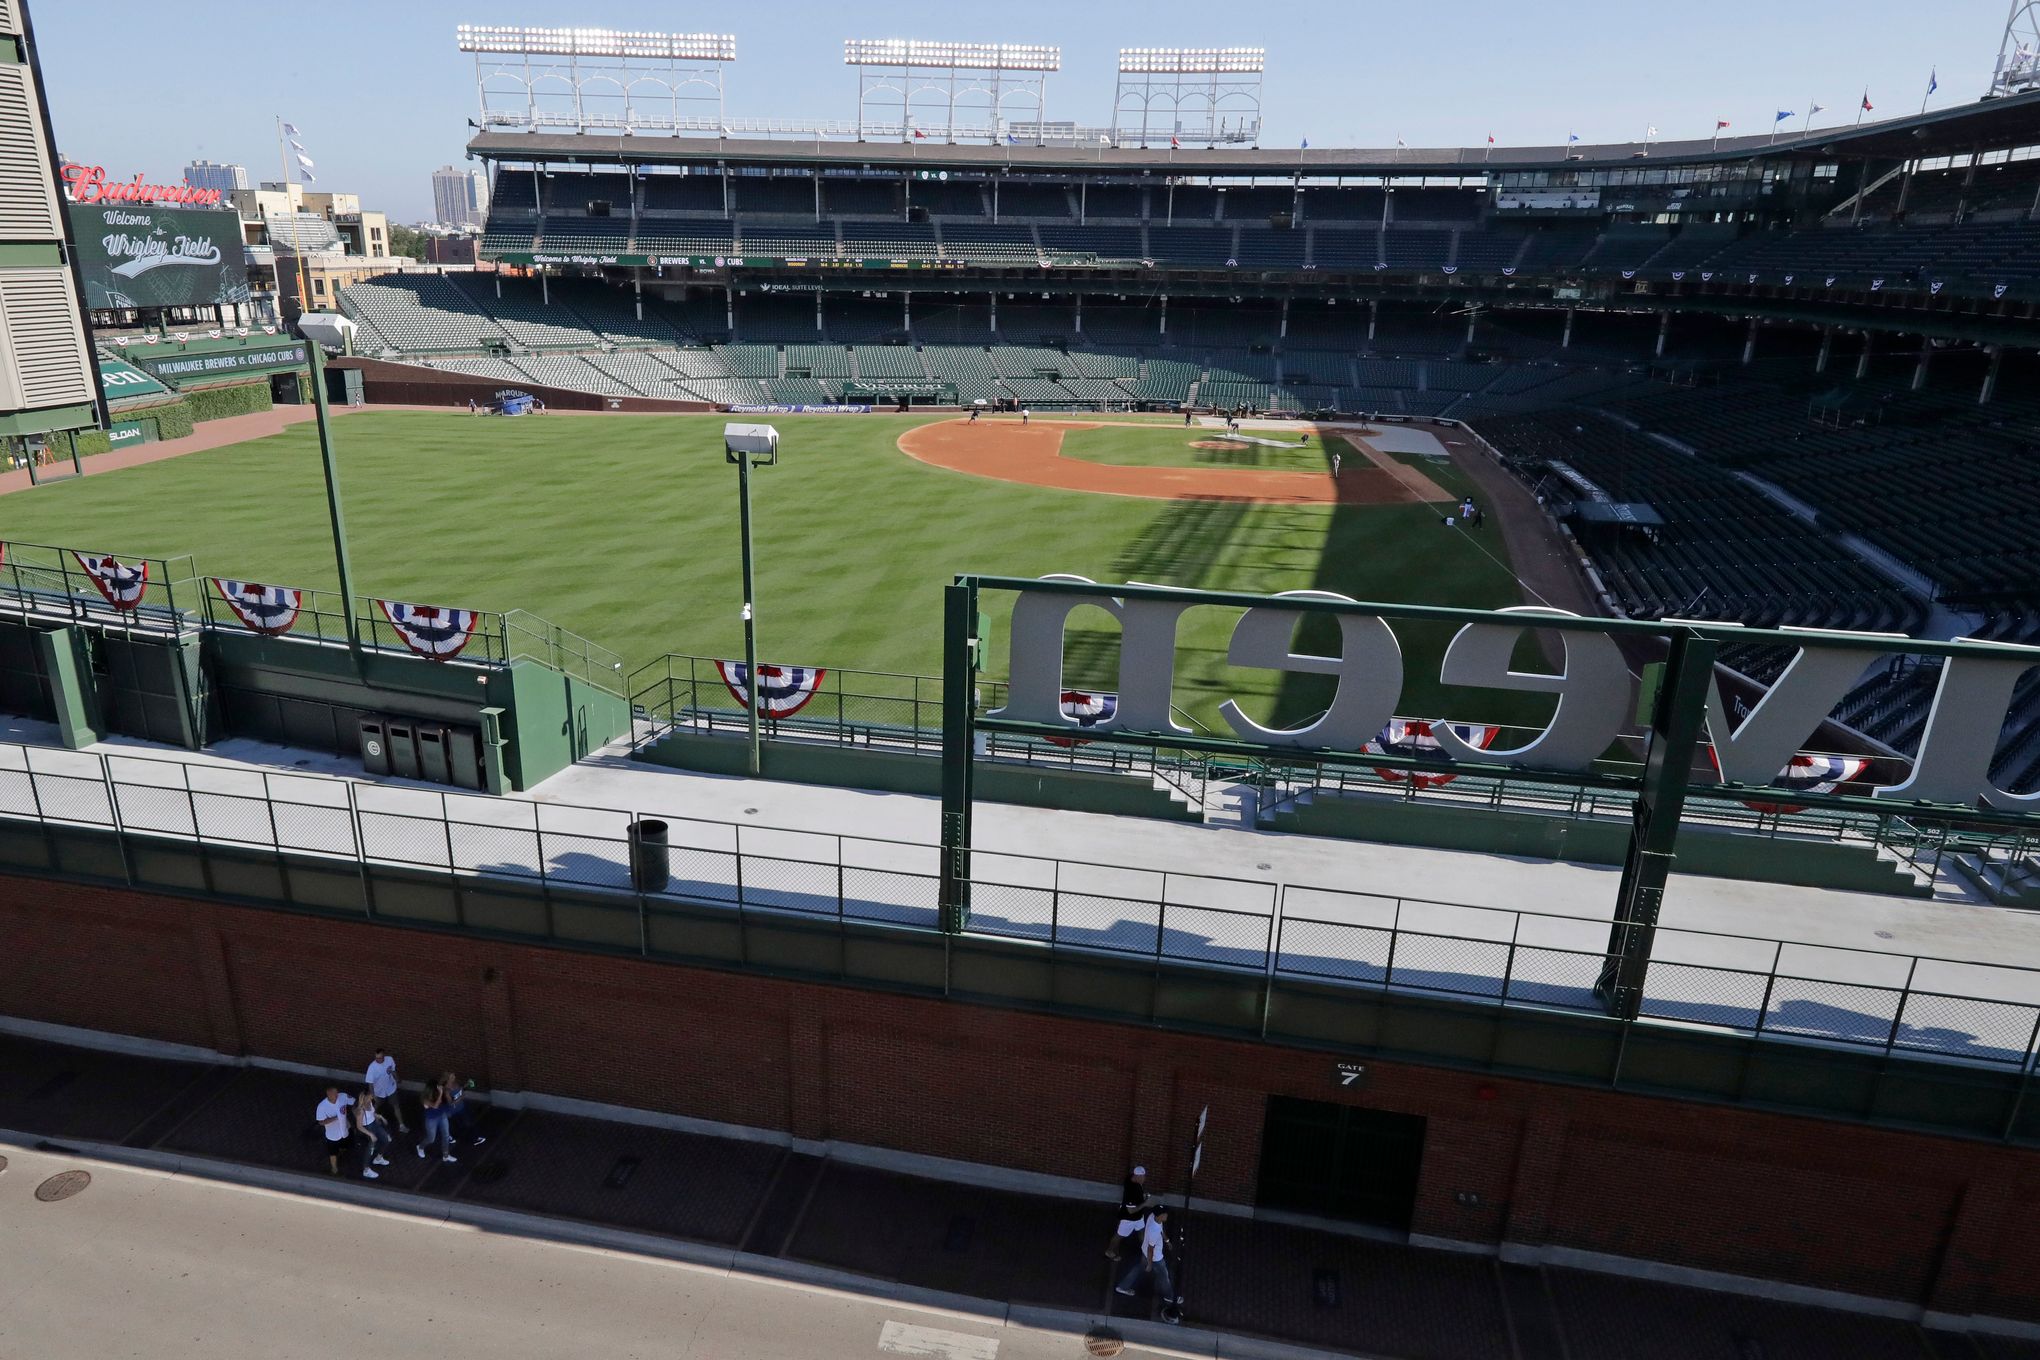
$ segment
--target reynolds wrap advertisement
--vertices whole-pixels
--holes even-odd
[[[247,301],[250,297],[238,216],[232,211],[102,201],[68,206],[88,308],[96,311],[162,307],[201,307]]]

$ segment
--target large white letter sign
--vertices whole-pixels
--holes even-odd
[[[1443,684],[1559,695],[1558,705],[1545,731],[1524,745],[1511,749],[1493,747],[1484,751],[1460,739],[1447,724],[1434,725],[1433,736],[1453,759],[1532,764],[1556,770],[1585,770],[1616,738],[1629,707],[1630,690],[1628,668],[1613,639],[1601,633],[1561,631],[1564,662],[1560,674],[1512,671],[1509,664],[1516,642],[1538,617],[1577,617],[1568,611],[1536,606],[1515,606],[1500,612],[1525,617],[1524,627],[1495,624],[1468,624],[1454,636],[1441,663],[1440,678]]]
[[[2037,663],[2030,651],[2022,655],[1949,657],[1945,662],[1910,776],[1902,783],[1872,790],[1875,797],[1969,805],[1980,795],[1989,806],[2008,811],[2025,811],[2040,807],[2040,793],[2020,795],[1997,789],[1990,780],[1991,765],[2017,682]]]
[[[1732,725],[1729,706],[1721,691],[1718,673],[1709,687],[1706,723],[1723,782],[1771,785],[1880,653],[1854,649],[1803,647],[1738,727]]]
[[[1290,647],[1302,611],[1257,606],[1247,610],[1239,619],[1229,644],[1228,660],[1231,665],[1334,676],[1335,688],[1331,705],[1317,721],[1300,728],[1267,728],[1251,720],[1232,699],[1223,704],[1219,713],[1240,737],[1270,745],[1318,749],[1357,750],[1391,718],[1404,681],[1400,643],[1383,619],[1367,615],[1340,613],[1341,655],[1337,657],[1292,653]],[[1358,602],[1331,591],[1283,591],[1278,597]]]
[[[1008,702],[987,717],[1074,726],[1062,712],[1064,634],[1069,614],[1086,603],[1103,609],[1119,622],[1121,630],[1117,709],[1113,717],[1084,730],[1092,734],[1111,731],[1187,734],[1189,730],[1174,723],[1171,711],[1174,655],[1178,618],[1197,601],[1152,601],[1022,590],[1014,598],[1009,635],[1010,663]],[[1040,579],[1094,584],[1078,575],[1051,575]]]

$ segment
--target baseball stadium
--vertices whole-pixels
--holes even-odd
[[[218,340],[221,368],[163,363],[139,335],[98,336],[102,364],[142,375],[113,421],[270,363],[317,398],[317,420],[174,457],[116,447],[0,506],[0,881],[35,888],[3,916],[53,967],[0,963],[8,1016],[309,1064],[326,1061],[284,1023],[343,995],[284,967],[291,954],[446,968],[459,1017],[397,1002],[383,1031],[458,1051],[499,1090],[656,1109],[677,1118],[1089,1186],[1139,1157],[1230,1224],[1286,1223],[1473,1260],[1651,1277],[1903,1322],[2004,1358],[2040,1334],[2040,1262],[2022,1230],[2040,1190],[2040,63],[2010,31],[1987,99],[1812,130],[1591,146],[1266,147],[1261,49],[1126,49],[1110,111],[1050,122],[1054,46],[848,40],[856,116],[826,123],[731,118],[735,37],[462,27],[477,109],[465,148],[492,186],[479,269],[353,281],[282,337]],[[1399,1355],[1381,1320],[1322,1302],[1287,1333],[1211,1279],[1182,1306],[1212,1328]]]

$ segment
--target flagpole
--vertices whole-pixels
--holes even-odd
[[[1803,128],[1803,134],[1810,131],[1811,119],[1814,115],[1815,107],[1813,100],[1809,99],[1809,109]]]
[[[1859,101],[1859,106],[1855,121],[1855,126],[1860,126],[1865,111],[1867,111],[1868,103],[1866,87]]]
[[[291,211],[292,246],[297,277],[301,318],[308,309],[308,292],[299,234],[298,212]],[[276,119],[279,142],[279,158],[283,176],[281,187],[288,207],[290,202],[289,189],[290,180],[289,165],[282,120],[279,114]],[[281,281],[274,265],[275,244],[272,240],[272,269],[278,280],[279,308],[279,324],[283,321],[281,314]]]
[[[1920,113],[1924,114],[1926,110],[1928,101],[1937,88],[1937,70],[1930,74],[1930,82],[1922,98]]]

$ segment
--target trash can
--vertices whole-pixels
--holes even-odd
[[[391,770],[390,756],[384,719],[379,716],[365,716],[359,718],[359,745],[362,756],[364,771],[369,774],[389,774]]]
[[[446,728],[438,726],[419,725],[415,731],[421,777],[427,781],[445,784],[453,783],[449,759]]]
[[[396,777],[418,779],[422,777],[415,737],[415,728],[411,721],[390,719],[386,724],[390,765],[389,772]]]
[[[631,879],[633,890],[646,893],[663,892],[670,880],[669,824],[662,820],[646,819],[632,822],[628,825]]]

